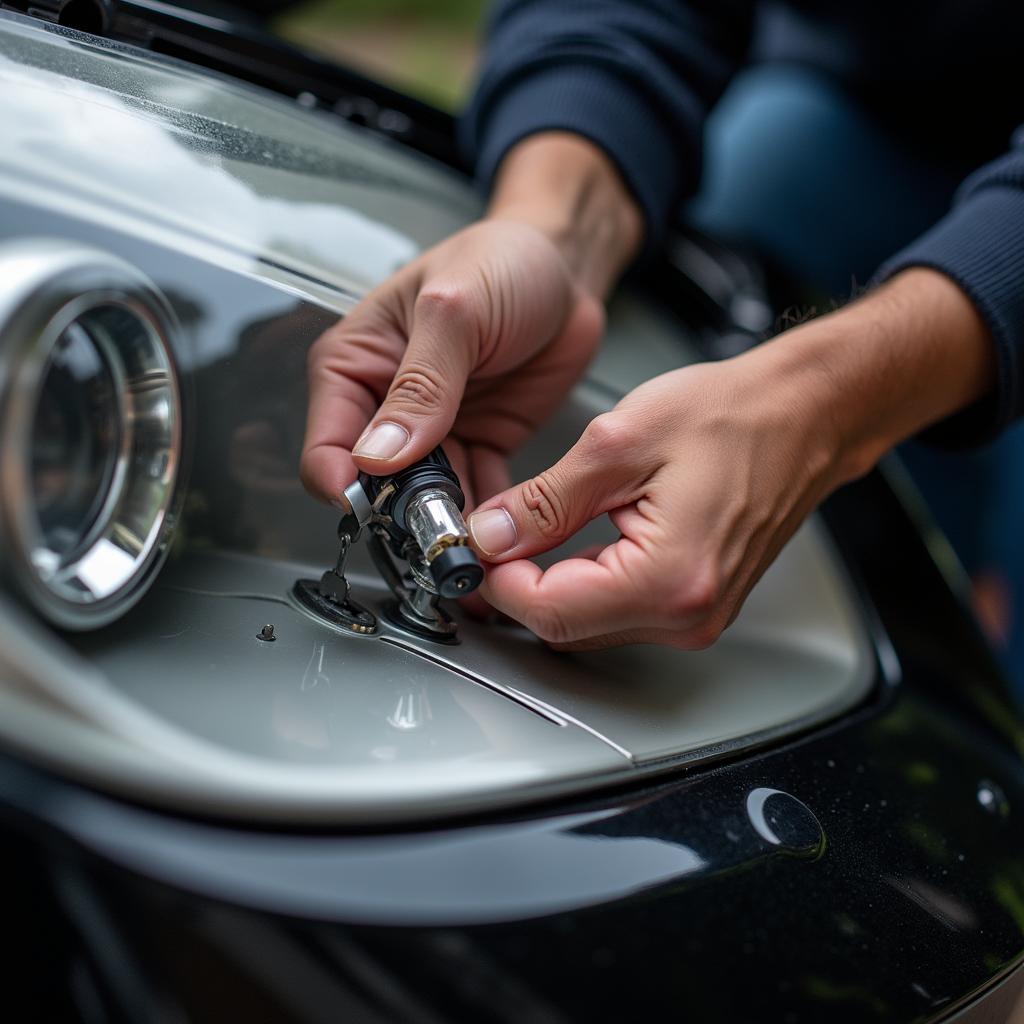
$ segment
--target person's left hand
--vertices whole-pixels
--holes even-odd
[[[469,519],[474,546],[490,564],[481,593],[494,608],[518,620],[554,646],[581,649],[650,641],[692,650],[709,646],[734,618],[752,587],[816,503],[850,471],[839,458],[838,439],[821,417],[804,373],[794,388],[766,381],[757,352],[722,363],[697,365],[668,373],[639,386],[611,411],[593,420],[578,442],[555,466],[485,502]],[[607,512],[622,537],[592,557],[568,558],[543,571],[527,557],[558,546],[593,519]]]
[[[690,650],[710,646],[738,613],[748,593],[811,510],[836,487],[865,473],[895,444],[990,392],[995,378],[994,345],[982,319],[966,294],[952,280],[928,268],[911,268],[850,305],[732,359],[673,371],[643,384],[589,426],[577,444],[553,468],[483,503],[469,519],[475,548],[491,563],[481,593],[495,608],[521,621],[553,645],[588,649],[632,642],[656,642]],[[557,546],[602,513],[608,513],[622,537],[592,558],[568,558],[543,571],[526,558]]]

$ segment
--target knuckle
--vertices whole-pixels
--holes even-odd
[[[430,319],[450,324],[467,320],[472,315],[472,297],[462,285],[435,283],[424,288],[418,295],[415,303],[414,314],[417,319]]]
[[[330,355],[332,348],[338,341],[337,327],[332,327],[319,336],[309,347],[306,353],[307,366],[311,371],[319,368]]]
[[[592,420],[584,432],[583,439],[587,448],[599,456],[635,450],[641,440],[637,430],[628,418],[620,414],[612,412],[599,415]]]
[[[545,603],[537,603],[532,606],[527,614],[525,623],[530,630],[543,640],[549,643],[565,643],[571,639],[568,628],[561,611],[557,606]]]
[[[687,631],[685,645],[688,650],[703,650],[712,646],[719,638],[723,631],[722,625],[715,620],[709,619]]]
[[[319,372],[328,372],[346,366],[351,358],[351,343],[360,337],[357,326],[353,321],[354,314],[349,314],[324,331],[308,348],[306,354],[307,369],[312,373]]]
[[[390,404],[409,408],[418,412],[434,413],[443,407],[445,391],[438,374],[427,367],[408,367],[403,368],[395,378],[389,391],[388,400]]]
[[[568,510],[560,491],[550,472],[546,471],[532,478],[525,483],[522,490],[523,504],[530,523],[539,535],[549,538],[560,537],[565,531],[568,524]]]
[[[682,586],[677,585],[668,602],[667,610],[675,628],[679,628],[681,622],[697,620],[694,628],[698,629],[708,621],[717,608],[720,596],[720,588],[716,573],[707,567],[693,572]]]

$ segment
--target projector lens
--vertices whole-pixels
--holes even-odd
[[[161,563],[172,527],[182,435],[181,398],[171,343],[178,326],[169,307],[155,286],[130,266],[109,255],[70,243],[32,241],[0,247],[0,426],[5,456],[0,465],[0,567],[44,617],[65,628],[88,629],[113,621],[143,595]]]
[[[34,419],[31,453],[31,474],[35,512],[44,546],[61,556],[67,556],[83,544],[99,518],[114,479],[123,427],[120,413],[115,380],[107,361],[82,319],[66,328],[57,340],[47,363]]]

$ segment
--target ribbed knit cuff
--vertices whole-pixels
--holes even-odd
[[[673,131],[649,98],[617,74],[596,64],[538,65],[502,89],[478,115],[479,125],[466,124],[466,141],[475,158],[478,179],[488,188],[504,156],[515,144],[531,134],[551,130],[567,131],[586,138],[604,151],[617,168],[645,218],[645,250],[654,249],[664,233],[670,215],[683,192],[694,187],[687,170],[698,167],[694,142]]]
[[[1012,187],[987,186],[965,197],[941,222],[882,266],[875,277],[882,281],[909,267],[924,266],[942,272],[958,284],[974,303],[992,334],[997,360],[997,387],[994,395],[953,416],[925,432],[923,440],[946,447],[962,447],[988,441],[1022,412],[1024,393],[1024,191]]]

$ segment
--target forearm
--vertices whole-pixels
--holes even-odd
[[[916,268],[906,270],[850,306],[786,333],[749,355],[758,361],[768,387],[778,381],[781,391],[799,406],[825,435],[833,453],[831,485],[837,485],[865,473],[889,449],[932,424],[968,406],[991,391],[995,382],[995,358],[990,333],[967,295],[946,276],[930,269]]]
[[[545,233],[556,245],[579,284],[596,297],[603,300],[641,247],[642,216],[610,160],[599,148],[579,137],[559,132],[545,132],[525,139],[508,152],[498,172],[487,217],[527,222]]]
[[[960,187],[953,209],[932,228],[886,262],[878,271],[879,279],[889,279],[909,267],[929,267],[944,274],[969,295],[990,332],[996,370],[995,386],[987,398],[967,416],[953,418],[931,434],[931,439],[944,446],[965,447],[991,440],[1024,412],[1024,290],[1019,285],[1024,276],[1024,124],[1015,132],[1015,144],[1008,152],[973,173]]]

